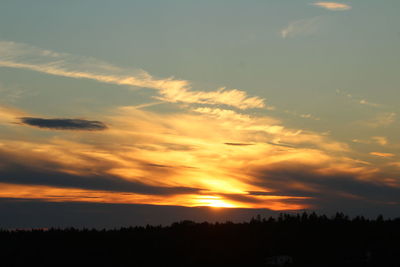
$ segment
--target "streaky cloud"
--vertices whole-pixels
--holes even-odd
[[[361,105],[368,106],[376,108],[383,108],[386,106],[376,103],[372,102],[364,98],[361,98],[347,92],[343,90],[337,89],[336,92],[339,95],[341,95],[349,99],[353,102]]]
[[[382,136],[374,136],[370,138],[376,143],[382,146],[388,145],[389,143],[388,139],[386,137]]]
[[[353,170],[349,169],[340,169],[338,165],[328,169],[321,166],[314,166],[306,164],[291,164],[290,170],[285,162],[268,166],[260,166],[259,171],[253,174],[258,178],[257,181],[262,187],[270,189],[266,192],[250,191],[249,193],[256,196],[267,195],[302,196],[300,197],[308,196],[309,198],[302,199],[303,203],[308,203],[315,207],[320,207],[326,206],[328,202],[337,207],[346,201],[347,205],[359,205],[360,209],[363,205],[378,204],[376,203],[391,205],[388,203],[400,203],[400,191],[397,181],[384,182],[376,180],[385,180],[384,177],[371,179],[371,176],[380,176],[373,169],[367,168],[357,168]]]
[[[361,124],[372,128],[388,127],[395,123],[397,119],[397,114],[394,112],[383,112],[376,115],[376,116],[369,119],[365,121],[361,121]]]
[[[24,44],[12,42],[0,41],[0,67],[5,67],[30,70],[53,75],[79,79],[88,79],[111,84],[123,85],[153,89],[158,91],[159,95],[157,98],[163,101],[175,103],[191,103],[217,105],[226,105],[235,107],[240,109],[259,108],[265,108],[264,99],[256,96],[250,98],[246,92],[236,89],[225,89],[224,87],[213,91],[192,91],[189,81],[176,79],[172,77],[163,79],[159,79],[155,78],[148,73],[142,70],[134,70],[123,69],[91,57],[80,57],[65,53],[59,53],[49,50],[45,50]]]
[[[369,145],[373,144],[377,144],[381,146],[387,146],[389,143],[389,141],[387,137],[383,136],[374,136],[367,139],[353,139],[352,142],[356,143]]]
[[[48,129],[59,130],[77,130],[94,131],[98,131],[107,129],[107,126],[103,123],[99,121],[91,121],[82,119],[78,119],[56,118],[50,119],[30,117],[24,117],[20,119],[23,124],[35,127]]]
[[[382,157],[384,158],[393,157],[396,155],[392,153],[376,152],[370,152],[369,154],[373,156]]]
[[[3,184],[3,189],[5,184],[11,185],[32,186],[44,186],[56,188],[73,189],[79,189],[91,191],[98,191],[114,193],[128,193],[146,195],[154,195],[163,196],[179,194],[190,194],[197,193],[201,189],[192,187],[180,186],[176,186],[148,185],[142,182],[136,181],[131,181],[112,175],[105,173],[98,174],[94,173],[69,173],[64,171],[62,166],[58,163],[52,162],[48,159],[39,160],[34,163],[28,162],[29,161],[26,157],[20,158],[5,151],[0,149],[0,160],[5,164],[0,171],[0,184]],[[3,192],[7,190],[0,190],[0,196]],[[155,166],[148,166],[153,168]]]
[[[255,144],[247,143],[237,143],[231,142],[228,142],[224,143],[225,145],[234,146],[250,146]]]
[[[359,103],[363,105],[365,105],[374,107],[378,107],[381,105],[374,103],[370,102],[365,99],[361,99]]]
[[[318,24],[321,18],[319,17],[314,17],[312,18],[304,19],[293,21],[288,24],[288,26],[281,30],[280,34],[282,38],[286,39],[288,38],[292,38],[298,36],[308,36],[314,34],[318,29]]]
[[[350,5],[342,3],[334,2],[316,2],[311,5],[313,5],[319,7],[324,8],[328,10],[335,11],[343,11],[350,10],[352,7]]]

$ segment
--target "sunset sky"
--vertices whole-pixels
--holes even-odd
[[[292,210],[345,211],[352,215],[382,213],[392,217],[400,213],[400,125],[398,120],[400,80],[400,0],[359,0],[335,2],[317,2],[300,0],[196,1],[179,0],[162,1],[95,0],[79,1],[39,1],[5,0],[0,2],[0,196],[3,208],[18,203],[79,203],[90,209],[90,204],[120,204],[195,207],[203,206],[288,211]]]

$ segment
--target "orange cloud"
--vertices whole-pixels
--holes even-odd
[[[288,210],[305,208],[305,205],[297,204],[285,204],[285,199],[293,199],[293,197],[271,196],[247,196],[257,200],[257,204],[239,202],[222,196],[214,195],[197,195],[187,194],[166,196],[129,193],[114,192],[94,190],[87,190],[76,188],[63,188],[50,186],[34,185],[22,185],[6,183],[0,183],[1,188],[0,193],[0,198],[24,199],[48,201],[51,202],[80,202],[103,203],[134,204],[166,205],[173,206],[199,207],[204,206],[213,207],[236,208],[253,208],[257,207],[264,208],[267,206],[273,210]]]
[[[375,156],[387,158],[388,157],[393,157],[396,155],[392,153],[375,152],[370,152],[369,154]]]
[[[29,115],[25,112],[11,107],[1,106],[0,104],[0,123],[14,123],[18,122],[18,118],[21,117]]]
[[[371,138],[373,140],[378,144],[382,146],[384,146],[388,144],[389,143],[387,138],[382,136],[375,136]]]
[[[352,8],[350,5],[342,3],[332,2],[316,2],[312,5],[324,8],[329,10],[336,11],[350,10]]]
[[[140,110],[134,107],[122,107],[100,118],[109,126],[108,131],[88,132],[49,132],[45,139],[32,137],[24,140],[16,140],[3,135],[0,141],[0,181],[9,187],[0,187],[1,196],[27,198],[38,198],[49,201],[85,201],[166,205],[265,208],[287,210],[318,206],[318,199],[346,194],[361,198],[366,191],[354,192],[355,185],[375,188],[381,177],[380,170],[348,155],[351,151],[346,144],[332,140],[326,135],[303,130],[286,128],[280,121],[273,118],[245,115],[229,109],[198,108],[189,113],[179,113],[161,114]],[[19,124],[17,131],[38,131]],[[17,188],[16,182],[25,187]],[[226,144],[252,144],[248,145],[230,145]]]

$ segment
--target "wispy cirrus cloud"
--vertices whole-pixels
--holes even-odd
[[[292,115],[300,118],[313,120],[318,121],[320,120],[320,118],[313,115],[309,113],[299,113],[295,111],[289,110],[284,110],[284,113]]]
[[[380,107],[380,105],[372,102],[370,102],[365,99],[361,99],[359,102],[360,104],[374,107]]]
[[[317,32],[318,28],[318,24],[321,18],[319,17],[315,17],[313,18],[305,19],[293,21],[288,24],[288,26],[281,30],[280,34],[282,38],[287,39],[285,38],[290,38],[298,36],[306,36],[311,35]]]
[[[349,99],[353,102],[358,104],[376,108],[383,108],[384,106],[380,104],[372,102],[371,101],[366,99],[367,98],[361,98],[354,95],[343,90],[337,89],[336,92],[337,94],[345,97]]]
[[[377,144],[381,146],[385,146],[389,144],[389,141],[387,137],[381,136],[374,136],[367,140],[363,139],[355,139],[351,140],[355,143],[366,144]]]
[[[393,157],[396,155],[392,153],[376,152],[370,152],[369,154],[374,156],[386,158]]]
[[[392,124],[396,122],[397,118],[397,113],[393,112],[383,112],[376,115],[376,116],[364,121],[359,122],[364,125],[372,128],[387,127],[391,126]]]
[[[99,82],[147,88],[157,90],[160,96],[158,98],[167,102],[174,102],[232,106],[240,109],[257,108],[261,108],[265,107],[265,100],[256,96],[252,97],[248,96],[246,92],[236,89],[227,89],[223,88],[213,91],[192,91],[189,81],[176,79],[172,77],[163,79],[159,79],[155,78],[145,71],[139,70],[128,70],[120,68],[94,58],[86,57],[80,57],[65,53],[59,53],[34,47],[20,43],[0,41],[0,67],[27,69],[52,75],[81,79],[81,78],[95,80]]]
[[[341,11],[350,10],[352,7],[350,5],[342,3],[334,2],[316,2],[312,4],[312,5],[334,11]]]
[[[372,140],[376,143],[382,146],[388,145],[389,143],[388,139],[386,138],[388,137],[380,136],[375,136],[371,138],[373,139]]]

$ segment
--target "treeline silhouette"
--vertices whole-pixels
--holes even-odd
[[[222,223],[197,223],[190,221],[181,221],[168,226],[159,226],[131,227],[112,230],[78,229],[70,228],[64,229],[0,230],[0,266],[321,266],[400,266],[400,219],[385,219],[381,216],[375,219],[367,219],[363,217],[350,218],[340,212],[332,217],[321,215],[304,213],[302,214],[282,214],[277,218],[262,218],[258,216],[247,222],[239,223],[226,222]]]

